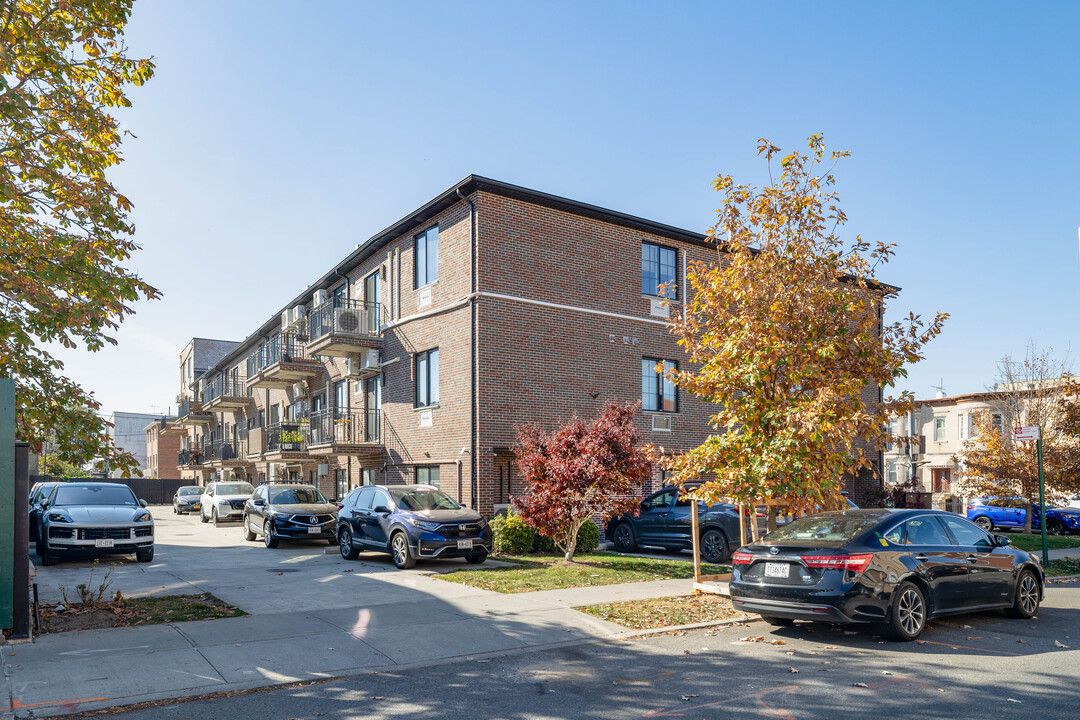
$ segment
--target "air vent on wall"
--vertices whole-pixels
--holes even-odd
[[[652,415],[652,431],[663,431],[670,432],[672,429],[672,417],[664,415]]]

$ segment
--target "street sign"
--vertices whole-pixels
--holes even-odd
[[[1022,427],[1014,427],[1014,440],[1019,441],[1025,441],[1040,440],[1040,430],[1039,426],[1026,426]]]

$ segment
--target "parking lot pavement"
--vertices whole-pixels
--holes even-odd
[[[192,720],[217,720],[222,717],[329,718],[344,720],[379,717],[469,720],[479,717],[536,720],[642,718],[824,720],[853,717],[979,719],[1003,716],[1016,720],[1075,717],[1075,689],[1080,678],[1080,584],[1050,587],[1046,603],[1037,620],[1009,620],[999,611],[933,621],[922,643],[890,642],[866,631],[800,623],[780,630],[759,622],[723,629],[699,630],[509,654],[492,653],[426,667],[373,673],[321,684],[137,710],[124,717],[134,720],[183,717]]]

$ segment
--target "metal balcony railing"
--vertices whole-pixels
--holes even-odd
[[[200,445],[194,445],[188,449],[181,449],[178,453],[178,466],[200,465],[206,460],[203,449]]]
[[[381,314],[380,303],[371,303],[352,300],[339,299],[327,302],[314,308],[307,317],[310,341],[329,335],[347,335],[367,337],[377,337],[381,326],[380,322]]]
[[[207,459],[213,462],[217,462],[239,460],[245,459],[247,454],[246,440],[224,441],[219,440],[207,444]]]
[[[304,452],[307,448],[307,433],[303,424],[298,421],[286,421],[266,427],[266,452]]]
[[[313,413],[310,418],[308,429],[308,445],[312,447],[331,445],[352,445],[381,442],[381,410],[336,411],[329,410]]]
[[[220,397],[246,397],[247,395],[245,384],[245,380],[242,376],[228,375],[219,375],[207,383],[202,393],[202,403],[208,403]]]
[[[187,399],[180,402],[178,408],[178,417],[185,417],[192,414],[200,414],[202,411],[200,402],[194,399]]]
[[[280,362],[289,362],[293,360],[306,358],[305,347],[305,338],[294,332],[285,332],[274,336],[263,343],[246,358],[247,377],[252,378],[266,368]]]

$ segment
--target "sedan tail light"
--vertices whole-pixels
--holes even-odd
[[[336,504],[338,509],[343,509],[343,505],[342,503],[338,503]]]
[[[753,557],[751,553],[741,552],[735,552],[732,556],[732,562],[734,565],[747,564],[747,565],[751,563]]]
[[[873,558],[873,553],[867,554],[843,555],[803,555],[802,559],[808,567],[815,568],[849,570],[856,573],[865,571]]]

